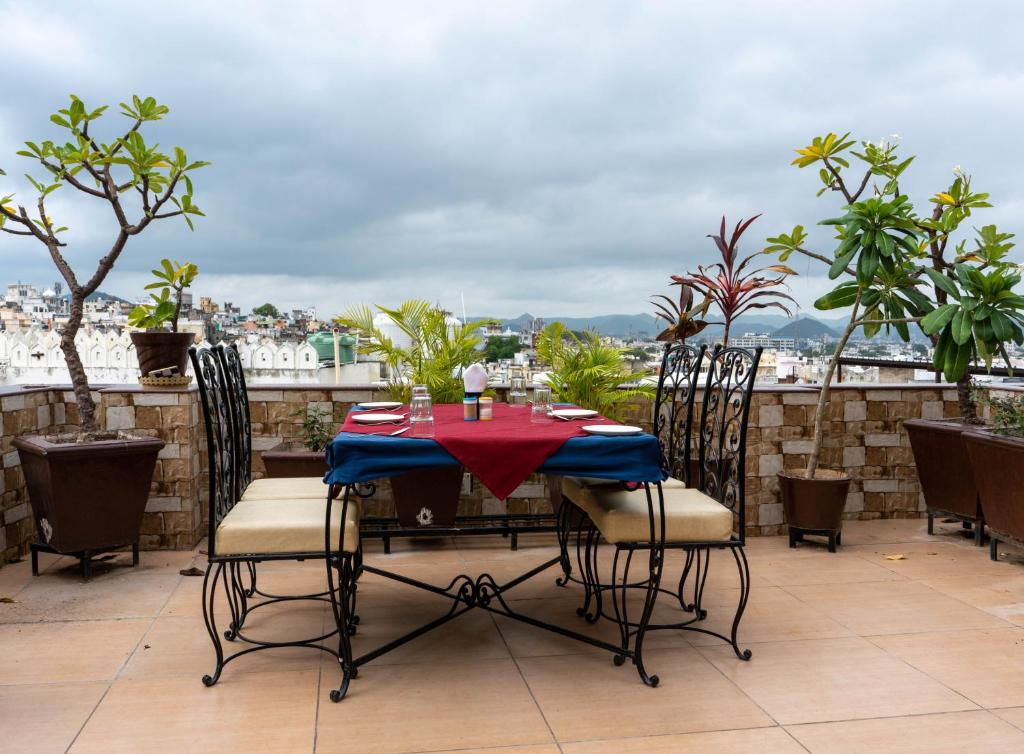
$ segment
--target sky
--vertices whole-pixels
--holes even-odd
[[[193,293],[251,308],[268,300],[285,309],[315,306],[326,317],[357,303],[386,304],[418,296],[471,316],[563,315],[651,312],[650,294],[671,293],[670,276],[716,260],[711,234],[721,221],[764,213],[743,238],[742,251],[759,252],[768,236],[841,213],[836,193],[817,198],[817,172],[789,166],[794,149],[831,130],[874,141],[899,134],[902,154],[917,156],[902,187],[918,208],[950,182],[955,164],[973,176],[975,190],[989,191],[996,206],[975,218],[1019,234],[1024,213],[1020,135],[1024,128],[1024,57],[1019,54],[1024,5],[1017,2],[656,2],[312,2],[0,2],[0,169],[0,191],[35,204],[24,174],[32,165],[14,154],[24,141],[59,137],[49,118],[74,92],[90,106],[113,105],[94,130],[110,139],[126,126],[115,105],[135,94],[155,97],[172,110],[163,121],[146,127],[147,138],[213,164],[195,174],[195,201],[206,212],[193,233],[173,218],[132,239],[102,289],[134,300],[161,256],[193,261],[201,270]],[[56,222],[69,226],[67,257],[86,278],[117,233],[109,207],[65,187],[47,205]],[[0,285],[19,280],[48,285],[59,278],[41,243],[0,233]],[[805,310],[829,287],[818,264],[796,260],[792,293]],[[831,254],[831,236],[816,227],[811,246]]]

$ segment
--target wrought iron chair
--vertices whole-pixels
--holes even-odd
[[[598,602],[599,616],[612,620],[619,626],[622,654],[615,657],[616,665],[631,657],[644,683],[656,687],[659,677],[647,673],[643,663],[643,643],[647,631],[663,629],[691,630],[713,635],[729,643],[740,660],[750,659],[750,650],[740,650],[737,631],[749,596],[749,570],[743,549],[745,542],[745,452],[749,409],[761,349],[724,348],[712,352],[701,408],[698,448],[699,478],[696,488],[645,487],[641,493],[611,488],[594,489],[580,507],[594,527],[587,540],[595,542],[592,566],[585,573],[593,580],[588,589],[598,595],[609,591],[613,612],[609,614]],[[729,637],[695,624],[707,617],[700,604],[713,549],[729,549],[739,571],[740,594]],[[661,581],[666,549],[681,549],[687,552],[681,586],[692,569],[696,570],[693,616],[677,623],[655,624],[651,620]],[[598,578],[596,548],[598,536],[615,547],[610,585],[601,584]],[[647,574],[631,583],[629,574],[634,555],[647,550]],[[636,620],[630,620],[628,593],[638,590],[643,593],[643,606]]]
[[[203,611],[205,624],[215,648],[216,666],[214,673],[203,677],[204,685],[211,686],[218,681],[225,665],[236,658],[266,648],[302,646],[324,651],[338,658],[344,667],[351,657],[349,638],[356,624],[353,563],[359,552],[359,504],[346,494],[340,505],[334,507],[326,486],[320,499],[238,500],[237,472],[238,452],[231,408],[231,391],[223,363],[212,350],[191,348],[189,352],[200,393],[207,441],[209,477],[208,565],[203,584]],[[270,642],[251,638],[242,631],[247,615],[259,607],[302,599],[329,599],[336,618],[336,629],[315,637],[285,642]],[[241,576],[241,566],[264,561],[328,559],[333,567],[328,569],[326,596],[276,597],[250,604]],[[231,620],[222,637],[230,641],[240,640],[252,645],[225,657],[215,614],[217,584],[224,588]],[[338,635],[337,651],[319,643]],[[336,585],[333,570],[340,572]]]
[[[661,448],[662,466],[668,478],[662,484],[663,489],[684,489],[691,483],[691,462],[693,447],[692,428],[695,398],[706,347],[674,342],[665,345],[653,410],[652,428]],[[591,521],[582,513],[595,504],[595,493],[626,490],[625,482],[585,477],[562,477],[562,493],[574,506],[563,504],[558,512],[558,537],[561,549],[563,574],[556,583],[563,585],[571,580],[584,586],[584,601],[577,613],[592,623],[597,621],[602,610],[602,594],[596,583],[598,534]],[[686,567],[676,595],[684,609],[695,609],[686,603],[683,594],[686,577],[690,570]],[[569,553],[569,543],[575,534],[575,561],[580,577],[572,577],[573,565]],[[634,494],[641,497],[644,493],[642,489],[634,489]],[[694,556],[689,550],[687,560],[688,567]]]

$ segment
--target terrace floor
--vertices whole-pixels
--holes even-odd
[[[754,587],[740,637],[754,652],[744,664],[716,640],[694,634],[655,632],[646,653],[648,668],[662,678],[656,690],[642,686],[632,666],[614,667],[608,654],[477,610],[363,668],[342,704],[330,703],[327,692],[340,680],[334,659],[304,648],[259,652],[228,665],[218,685],[206,689],[199,680],[214,664],[199,605],[202,579],[179,575],[181,569],[206,566],[201,552],[144,552],[140,569],[120,567],[125,555],[98,566],[92,582],[81,582],[74,560],[42,556],[46,571],[32,579],[27,561],[0,568],[0,619],[0,752],[194,752],[198,751],[341,752],[502,751],[526,754],[612,752],[1024,752],[1024,560],[1010,553],[994,564],[951,523],[929,538],[921,521],[846,522],[842,550],[833,556],[813,545],[789,551],[783,538],[754,538],[747,546]],[[372,543],[366,560],[441,584],[460,571],[510,576],[556,551],[550,538],[524,538],[514,554],[500,538],[397,543],[391,556]],[[356,653],[439,613],[438,598],[366,575],[361,583]],[[250,617],[251,634],[272,637],[310,635],[329,620],[323,603],[259,610]],[[574,614],[578,593],[554,586],[551,573],[523,585],[521,608],[578,629],[586,625]],[[727,555],[714,560],[705,598],[714,624],[731,617],[736,591],[734,567]],[[261,565],[260,584],[267,589],[313,591],[323,578],[318,564]],[[613,640],[613,627],[598,625],[591,631]],[[667,576],[679,573],[678,553]]]

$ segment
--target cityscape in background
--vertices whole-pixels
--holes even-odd
[[[385,366],[359,353],[359,334],[335,327],[331,315],[321,319],[314,307],[281,311],[270,302],[245,313],[231,302],[217,302],[205,295],[197,299],[185,292],[178,330],[195,334],[196,342],[237,344],[251,383],[361,385],[379,383],[390,377]],[[19,282],[6,285],[0,305],[0,384],[67,384],[69,380],[58,332],[68,316],[69,299],[59,282],[47,287]],[[543,379],[544,364],[538,363],[534,347],[537,334],[551,321],[563,321],[569,329],[597,331],[607,343],[625,349],[632,369],[657,372],[663,345],[654,338],[661,327],[653,315],[611,315],[589,318],[545,318],[523,315],[511,320],[487,319],[480,361],[486,365],[493,383],[504,383],[512,373],[524,374],[531,379]],[[734,325],[729,345],[764,349],[757,380],[764,384],[820,384],[839,334],[826,322],[800,315],[793,319],[781,317],[742,317]],[[123,384],[136,382],[139,372],[129,335],[128,314],[139,303],[97,291],[85,304],[84,327],[75,340],[92,384]],[[910,344],[883,334],[869,340],[855,336],[845,351],[841,377],[842,382],[881,383],[900,381],[935,382],[934,371],[920,366],[931,361],[931,345],[919,332]],[[710,326],[692,341],[712,345],[721,339],[722,327]],[[376,324],[399,344],[407,337],[383,315]],[[979,374],[978,381],[1021,381],[1021,376]],[[1009,351],[1014,367],[1024,367],[1024,352],[1015,347]]]

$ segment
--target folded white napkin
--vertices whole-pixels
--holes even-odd
[[[466,393],[481,393],[485,391],[488,381],[488,377],[486,371],[482,365],[478,363],[474,363],[465,369],[463,379]]]

